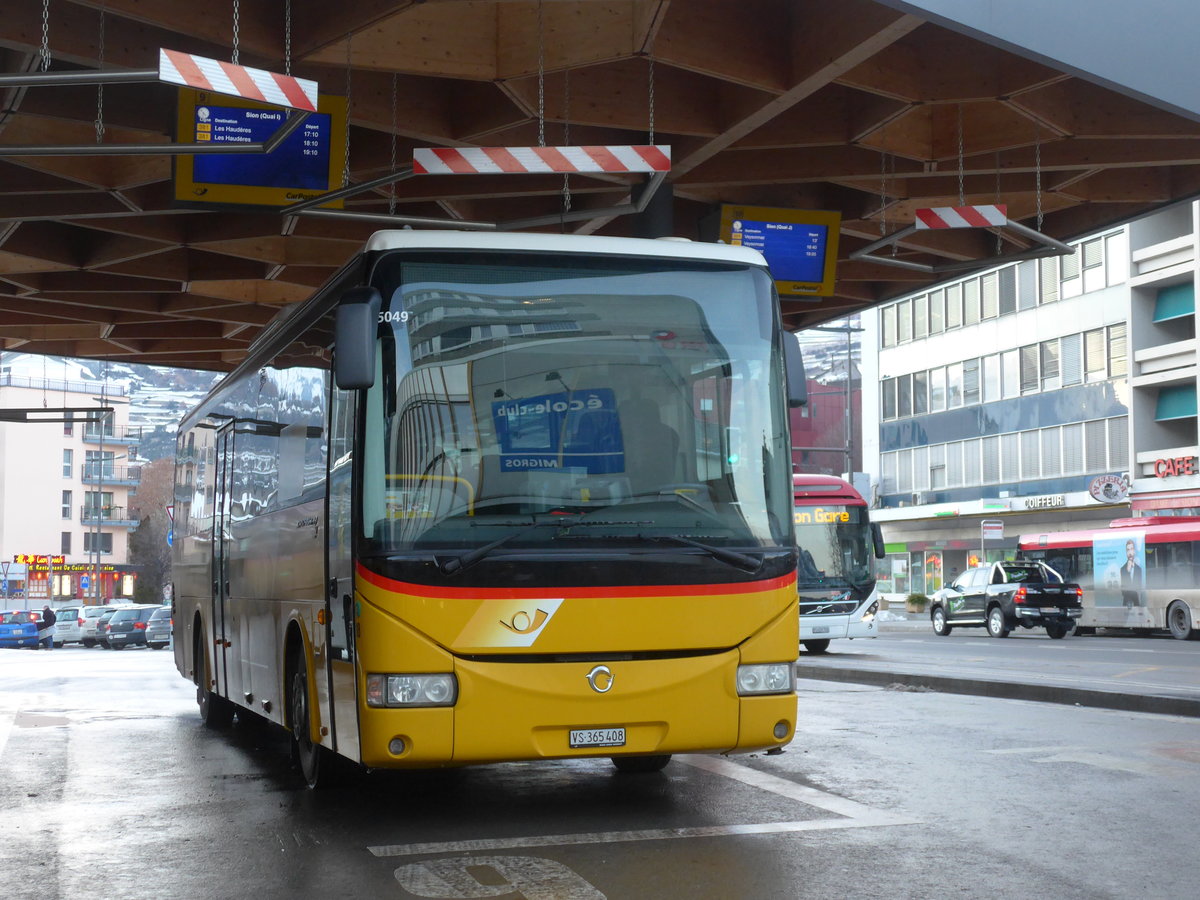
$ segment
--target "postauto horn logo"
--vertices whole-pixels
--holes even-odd
[[[517,599],[489,600],[481,601],[477,610],[461,631],[456,642],[460,646],[505,648],[510,647],[532,647],[563,603],[563,598]]]

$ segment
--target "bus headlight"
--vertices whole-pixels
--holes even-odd
[[[864,623],[870,623],[877,614],[879,605],[878,601],[874,601],[871,605],[863,614],[860,619]]]
[[[742,695],[794,693],[795,683],[793,666],[789,663],[776,663],[774,664],[762,664],[740,665],[737,670],[737,694]]]
[[[367,675],[366,686],[367,705],[371,707],[420,707],[453,706],[457,698],[457,683],[455,675],[446,673],[428,674],[372,674]]]

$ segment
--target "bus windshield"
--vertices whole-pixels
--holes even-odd
[[[787,423],[772,286],[766,271],[747,266],[624,256],[577,261],[571,255],[407,252],[382,257],[373,280],[381,289],[379,373],[367,396],[362,527],[365,557],[459,553],[472,560],[493,547],[579,554],[632,546],[695,547],[741,552],[790,546]],[[716,559],[744,559],[735,552],[717,553]]]
[[[866,507],[856,506],[838,506],[826,504],[819,506],[796,506],[794,514],[797,532],[796,539],[800,551],[797,569],[798,586],[802,588],[833,587],[847,586],[864,589],[872,580],[872,540]]]

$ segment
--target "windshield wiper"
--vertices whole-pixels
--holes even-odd
[[[508,523],[517,529],[496,540],[438,564],[440,571],[446,575],[452,575],[460,572],[483,559],[495,550],[511,541],[529,529],[550,526],[569,527],[578,524],[578,518],[559,516],[557,520],[512,523]]]
[[[750,571],[754,571],[760,568],[762,564],[762,559],[700,542],[678,535],[650,535],[640,534],[639,539],[650,542],[671,541],[702,550],[714,558],[731,566]]]

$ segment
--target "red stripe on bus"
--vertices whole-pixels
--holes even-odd
[[[372,572],[360,563],[356,567],[358,576],[377,587],[398,593],[446,599],[535,599],[553,595],[565,598],[622,597],[646,597],[700,596],[758,593],[784,589],[795,584],[794,574],[766,580],[746,583],[689,585],[650,585],[610,587],[576,587],[548,586],[540,588],[510,588],[506,589],[434,587],[395,580]]]

